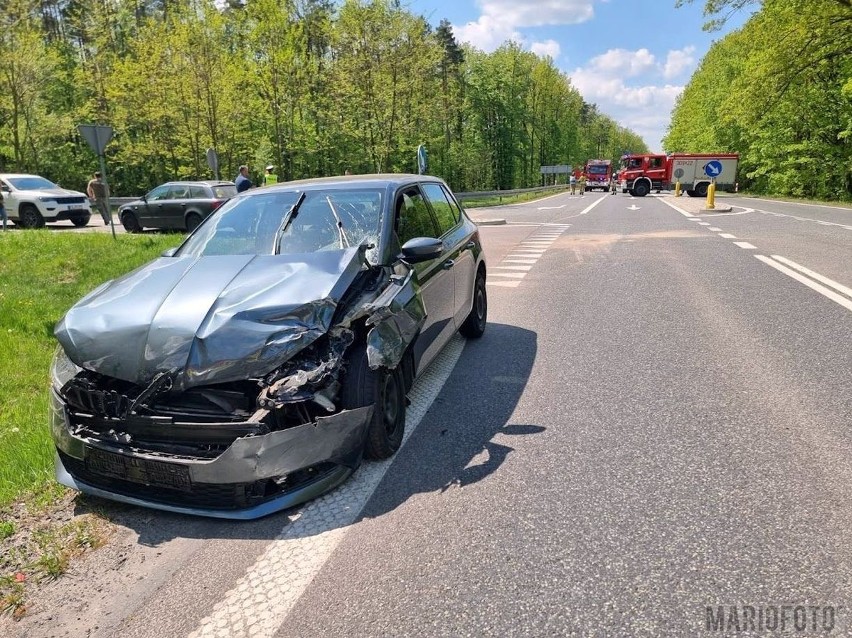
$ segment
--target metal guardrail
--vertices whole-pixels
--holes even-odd
[[[544,192],[557,192],[569,189],[568,185],[551,186],[506,190],[467,192],[455,193],[456,198],[460,201],[474,199],[478,199],[490,197],[502,197],[528,193]],[[121,206],[137,200],[141,198],[141,195],[136,197],[110,197],[110,204],[113,209],[117,209]]]
[[[472,192],[467,192],[455,193],[456,198],[461,201],[465,200],[492,197],[497,197],[501,198],[505,196],[509,196],[527,193],[548,192],[557,192],[568,189],[569,185],[550,186],[518,189],[490,191]]]

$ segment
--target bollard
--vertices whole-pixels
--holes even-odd
[[[706,208],[711,210],[715,208],[715,189],[716,191],[715,179],[713,179],[708,187],[707,194]]]
[[[680,197],[682,193],[681,190],[681,186],[679,180],[677,180],[675,186],[675,197]]]

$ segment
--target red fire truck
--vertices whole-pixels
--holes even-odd
[[[612,162],[608,160],[593,159],[587,161],[584,167],[583,173],[586,178],[586,183],[585,190],[590,191],[597,188],[604,190],[608,190],[612,174]]]
[[[678,153],[669,155],[637,155],[629,154],[622,157],[618,177],[622,191],[641,198],[654,190],[671,190],[678,181],[681,187],[689,196],[704,197],[713,178],[718,187],[734,187],[739,155],[734,153],[706,154],[684,154]]]

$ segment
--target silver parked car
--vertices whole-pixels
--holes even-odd
[[[365,457],[379,459],[393,455],[402,443],[407,395],[415,379],[458,330],[469,337],[480,337],[486,328],[486,267],[478,231],[441,179],[414,175],[374,175],[293,182],[242,193],[221,206],[177,248],[122,278],[104,284],[72,307],[55,329],[60,345],[52,367],[51,431],[57,448],[57,477],[64,485],[107,498],[173,511],[229,518],[255,518],[311,499],[343,482]]]

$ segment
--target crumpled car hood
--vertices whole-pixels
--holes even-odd
[[[105,284],[77,302],[57,325],[54,333],[70,359],[80,367],[145,386],[160,372],[175,371],[174,385],[178,388],[239,380],[266,375],[328,331],[337,303],[356,277],[364,260],[357,247],[347,249],[296,255],[242,255],[160,258],[119,279]]]

